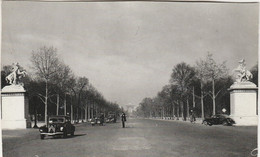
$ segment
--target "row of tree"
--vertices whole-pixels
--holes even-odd
[[[79,77],[75,76],[69,66],[63,63],[58,56],[57,51],[54,47],[42,47],[37,50],[32,52],[31,58],[32,68],[32,73],[28,73],[27,77],[23,78],[24,87],[28,93],[30,114],[41,115],[45,122],[47,121],[47,115],[70,115],[73,120],[79,121],[79,119],[87,119],[95,117],[102,113],[104,114],[108,114],[108,112],[116,112],[118,113],[122,111],[118,104],[111,102],[107,101],[99,91],[89,82],[88,78],[84,77]],[[10,65],[2,66],[1,77],[2,88],[7,85],[5,78],[11,71],[12,66]],[[22,69],[24,67],[19,67]]]
[[[203,118],[219,113],[230,114],[230,101],[228,89],[233,83],[234,81],[233,77],[229,74],[225,62],[221,63],[217,63],[214,59],[212,54],[208,53],[206,58],[198,60],[195,66],[191,66],[183,62],[178,64],[174,66],[170,79],[169,84],[164,86],[160,92],[158,92],[157,96],[153,98],[144,98],[137,108],[134,113],[136,116],[147,117],[177,117],[178,120],[180,116],[184,121],[188,116],[189,118],[192,111],[197,117]],[[255,65],[251,70],[254,77],[251,81],[255,83],[258,87],[258,65]]]

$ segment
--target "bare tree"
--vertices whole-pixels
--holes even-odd
[[[215,91],[215,84],[216,80],[221,78],[227,74],[228,69],[226,67],[226,63],[224,62],[220,64],[216,63],[217,62],[213,59],[213,55],[209,53],[208,52],[206,59],[204,61],[202,71],[203,69],[203,74],[207,80],[207,81],[211,82],[212,86],[212,91],[209,92],[210,97],[211,96],[213,104],[213,115],[217,114],[216,113],[216,99],[221,90],[217,91]]]
[[[82,94],[84,90],[84,88],[87,88],[87,86],[89,83],[88,79],[85,77],[80,77],[76,79],[74,80],[76,81],[69,81],[71,82],[69,87],[73,94],[75,99],[75,105],[77,108],[76,107],[77,111],[76,118],[77,121],[79,117],[78,118],[79,112],[78,114],[79,110],[78,112],[79,107],[81,107],[81,100]],[[71,111],[72,113],[73,114],[73,111]],[[70,108],[73,109],[73,107]],[[73,118],[73,117],[70,117],[72,118]],[[74,115],[71,115],[72,116]]]
[[[70,80],[73,76],[73,74],[69,66],[64,64],[65,63],[61,63],[60,65],[60,69],[56,74],[54,78],[54,83],[57,85],[58,89],[56,91],[57,95],[56,110],[56,115],[59,115],[60,97],[60,94],[64,93],[64,98],[63,96],[64,102],[64,115],[66,115],[66,95],[69,89]]]
[[[207,96],[203,90],[204,85],[206,81],[206,74],[205,63],[206,65],[205,61],[201,60],[200,60],[196,62],[196,66],[195,69],[196,73],[196,77],[199,81],[200,83],[200,87],[201,95],[199,96],[196,95],[196,97],[200,98],[201,104],[201,117],[203,120],[205,116],[204,113],[204,97]]]
[[[49,95],[48,86],[50,82],[54,75],[55,75],[59,72],[60,68],[60,63],[57,54],[57,49],[53,47],[48,47],[44,46],[37,50],[32,52],[31,61],[33,65],[33,67],[32,67],[35,71],[36,76],[38,76],[38,78],[44,80],[45,84],[45,95],[38,93],[39,98],[44,102],[45,106],[45,123],[47,123],[48,105],[48,101]]]

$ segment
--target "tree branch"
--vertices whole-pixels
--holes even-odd
[[[56,102],[55,102],[50,99],[49,99],[51,103],[55,104],[57,106]]]
[[[219,96],[218,95],[222,90],[222,89],[217,92],[215,97]]]
[[[45,96],[39,93],[38,92],[38,96],[41,96],[45,98]]]
[[[45,104],[46,103],[45,100],[40,97],[40,95],[38,95],[39,99]]]

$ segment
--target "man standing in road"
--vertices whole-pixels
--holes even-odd
[[[102,113],[100,117],[100,125],[103,125],[104,121],[104,114]]]
[[[126,116],[124,112],[123,112],[121,116],[122,123],[122,127],[125,128],[125,126]]]
[[[192,109],[191,112],[191,117],[190,121],[193,123],[195,123],[196,119],[194,111],[194,109]]]

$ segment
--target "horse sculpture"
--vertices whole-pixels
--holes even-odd
[[[13,65],[12,72],[5,78],[6,82],[12,85],[16,85],[18,84],[20,79],[23,77],[25,77],[27,73],[25,72],[27,71],[22,71],[19,69],[19,65],[18,63],[14,63]]]
[[[247,70],[246,69],[245,64],[246,66],[245,61],[243,58],[242,60],[238,62],[240,63],[239,66],[235,69],[233,70],[236,72],[238,72],[237,76],[237,80],[235,81],[240,82],[246,82],[253,78],[253,76],[251,72]]]

